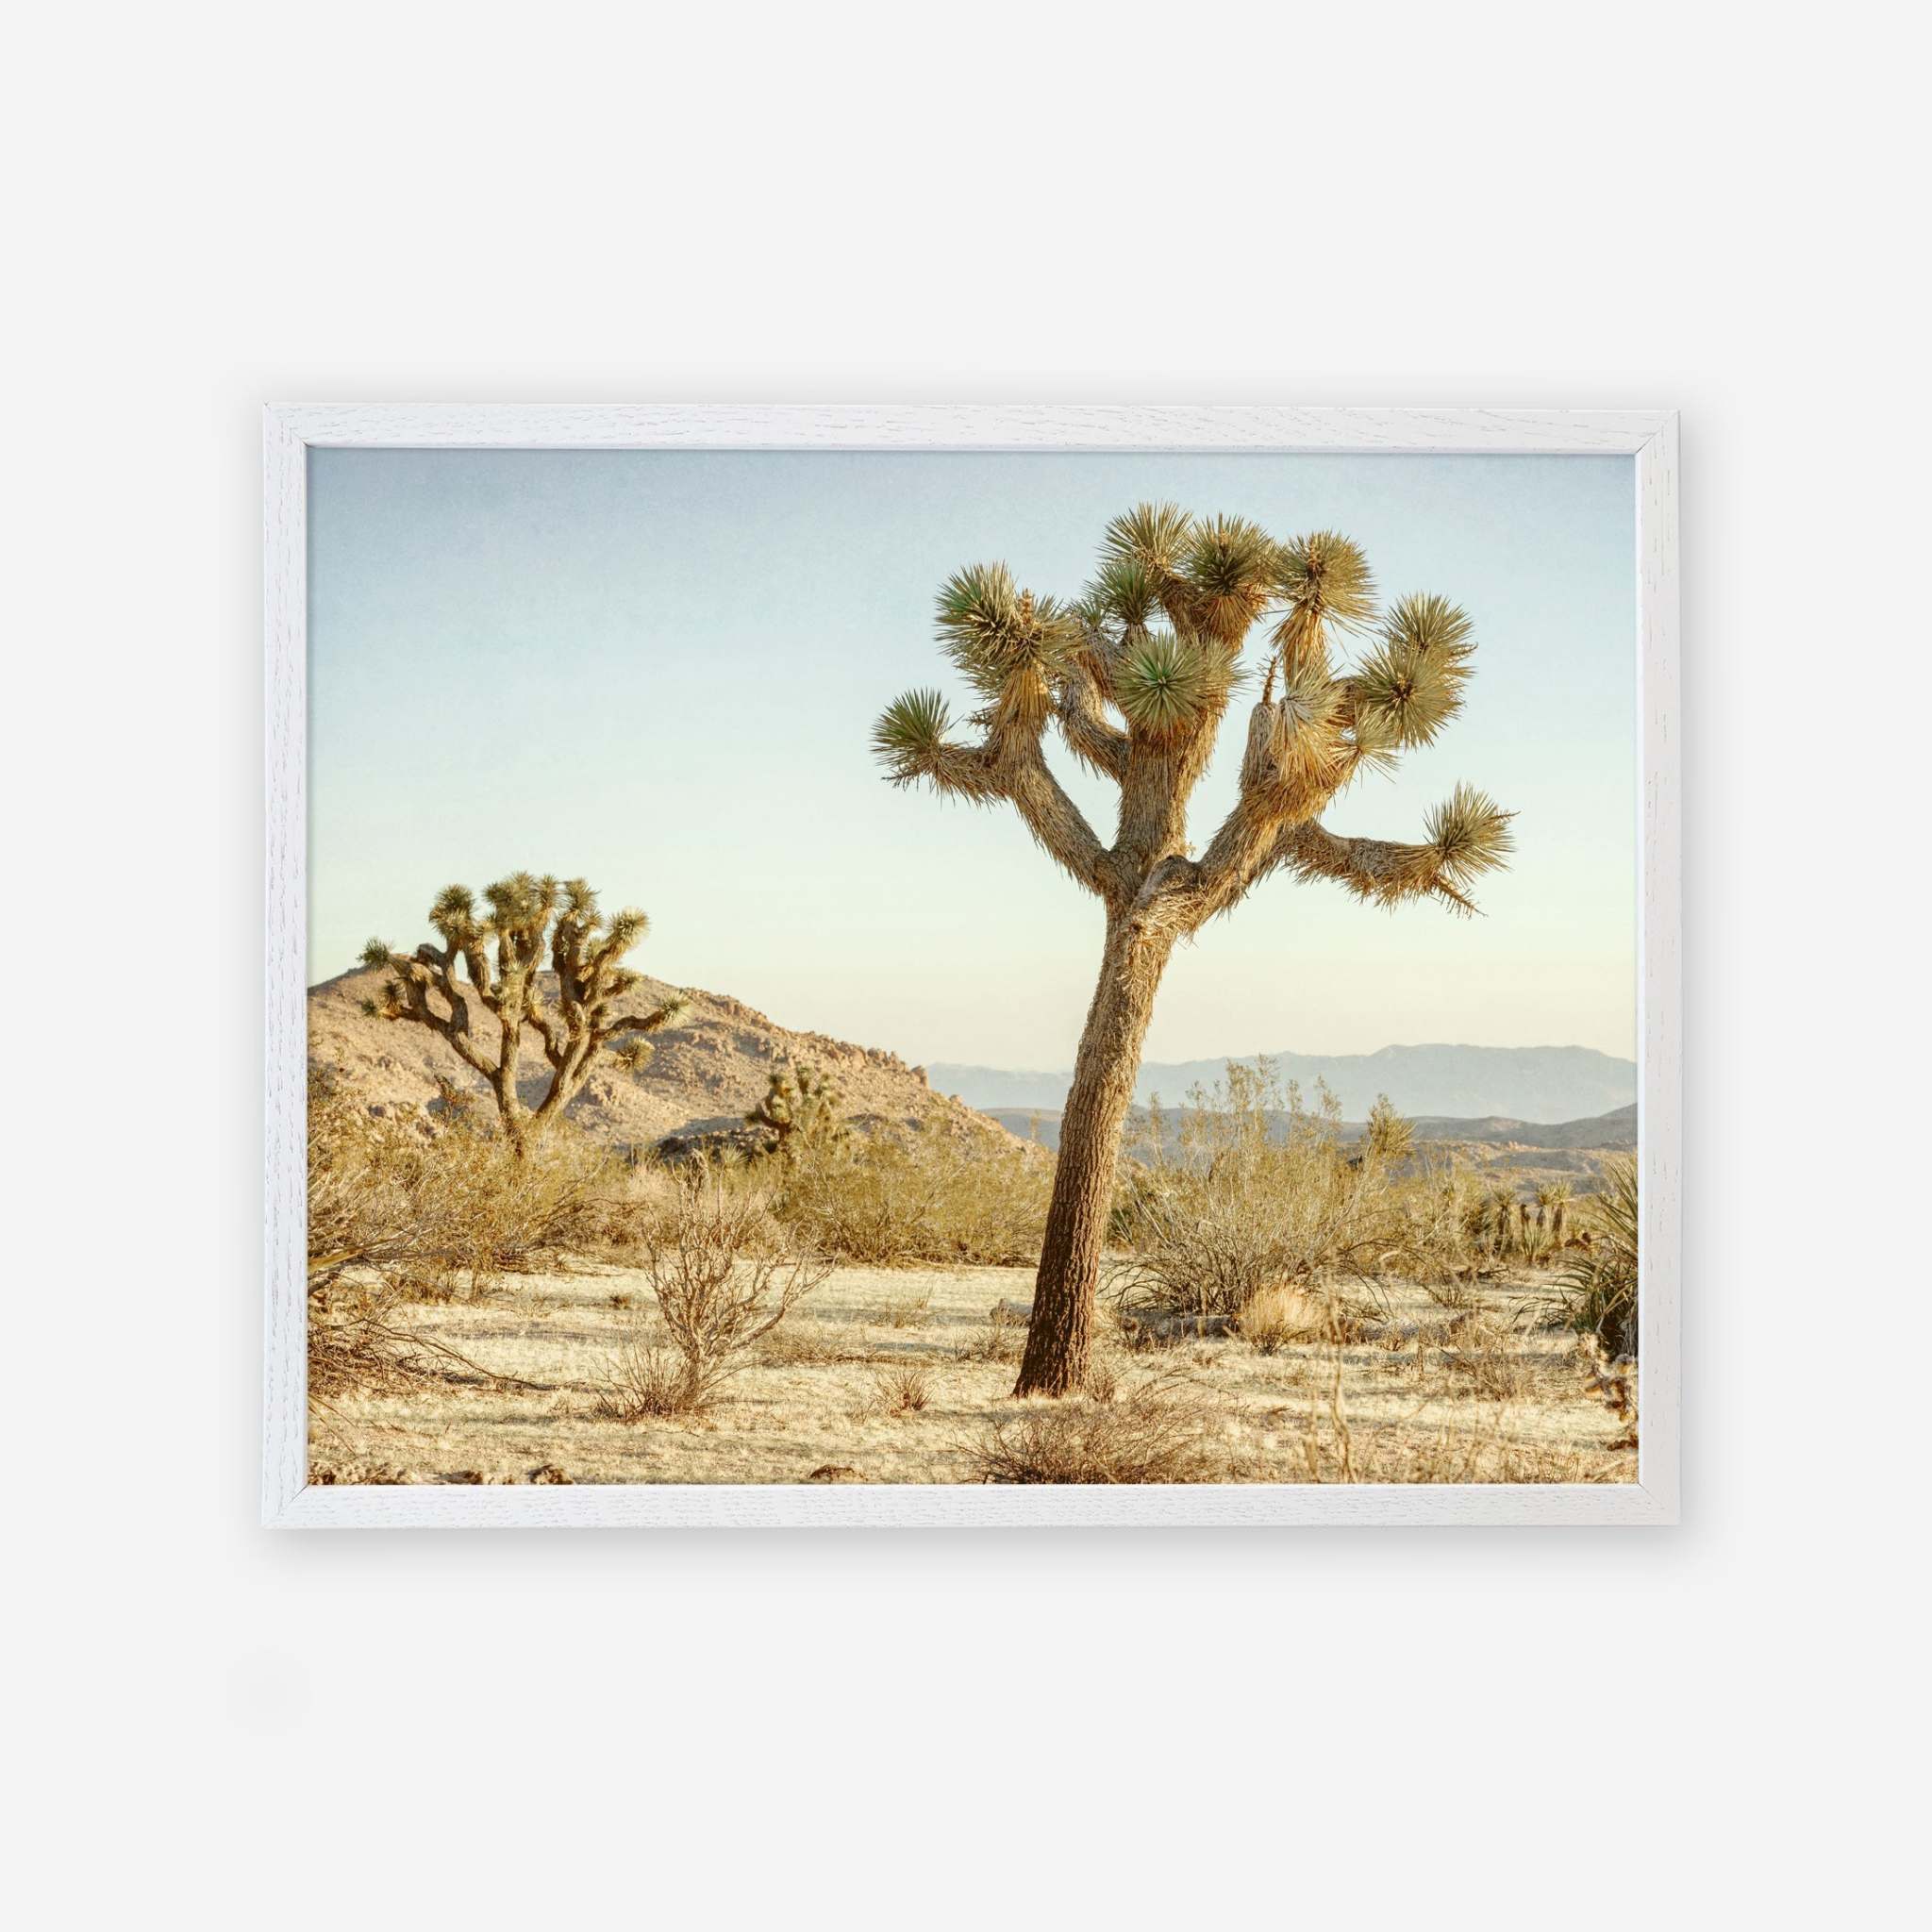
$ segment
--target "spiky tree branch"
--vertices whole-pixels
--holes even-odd
[[[1078,617],[1051,601],[1016,590],[1004,565],[964,570],[948,582],[938,602],[941,644],[983,703],[966,723],[976,735],[963,743],[953,738],[950,708],[937,691],[912,691],[888,708],[874,728],[874,746],[895,784],[928,782],[943,793],[977,804],[1008,801],[1044,851],[1088,889],[1103,894],[1108,886],[1103,844],[1046,763],[1041,739],[1050,721],[1072,715],[1074,735],[1103,766],[1113,755],[1110,740],[1118,736],[1083,693],[1092,675],[1075,661],[1088,640]]]
[[[645,914],[631,908],[605,919],[588,882],[518,873],[487,887],[481,909],[470,889],[453,884],[437,897],[428,917],[443,944],[424,943],[407,956],[374,939],[362,953],[363,964],[391,970],[379,999],[364,1001],[365,1010],[391,1020],[416,1023],[439,1034],[491,1086],[506,1133],[520,1152],[572,1102],[605,1049],[632,1073],[640,1071],[652,1051],[646,1037],[676,1023],[688,1008],[680,996],[643,1015],[618,1015],[612,1008],[641,982],[621,961],[649,930]],[[551,1074],[541,1098],[533,1108],[520,1095],[524,1028],[536,1033]],[[474,997],[499,1022],[495,1058],[490,1058],[471,1027],[469,1001]],[[549,1006],[540,978],[546,956],[557,984],[557,1004]]]

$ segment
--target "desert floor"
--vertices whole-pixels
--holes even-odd
[[[309,1441],[312,1477],[336,1482],[792,1483],[814,1480],[952,1484],[977,1480],[976,1456],[993,1423],[1024,1407],[1008,1399],[1032,1280],[1030,1269],[838,1270],[760,1348],[709,1412],[698,1418],[621,1421],[600,1412],[613,1357],[630,1334],[650,1338],[654,1308],[647,1281],[635,1271],[580,1263],[567,1272],[506,1277],[482,1299],[411,1307],[408,1325],[462,1356],[480,1374],[458,1364],[387,1393],[348,1394],[315,1413]],[[1108,1318],[1099,1366],[1122,1401],[1157,1379],[1191,1405],[1222,1481],[1635,1481],[1637,1458],[1623,1424],[1590,1388],[1573,1338],[1516,1320],[1524,1289],[1486,1285],[1474,1307],[1445,1308],[1412,1283],[1361,1284],[1350,1297],[1359,1333],[1352,1342],[1293,1341],[1266,1356],[1235,1336],[1130,1349]],[[907,1407],[901,1377],[908,1370],[924,1407]]]

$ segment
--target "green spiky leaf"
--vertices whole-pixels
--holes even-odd
[[[1449,800],[1431,809],[1424,823],[1425,841],[1439,874],[1455,886],[1464,886],[1482,874],[1504,867],[1512,849],[1511,814],[1502,809],[1484,792],[1459,782]]]
[[[1399,763],[1399,746],[1392,725],[1383,713],[1357,707],[1348,738],[1354,752],[1354,775],[1371,772],[1385,775],[1392,774]]]
[[[526,932],[543,925],[556,907],[558,890],[556,880],[549,877],[539,878],[525,872],[516,873],[485,888],[485,898],[491,909],[491,924],[500,931]]]
[[[1103,540],[1103,561],[1137,565],[1158,579],[1179,571],[1193,537],[1192,518],[1174,503],[1143,504],[1109,522]]]
[[[475,904],[473,893],[461,884],[451,884],[441,891],[430,908],[429,923],[448,941],[457,942],[474,933]]]
[[[1279,547],[1275,558],[1274,588],[1291,608],[1281,629],[1287,629],[1296,618],[1320,620],[1345,630],[1359,628],[1374,619],[1376,592],[1373,575],[1361,548],[1335,531],[1317,531],[1294,539]]]
[[[1084,608],[1095,622],[1110,620],[1130,630],[1145,628],[1160,609],[1159,591],[1155,579],[1138,560],[1116,559],[1107,562],[1088,590]]]
[[[610,1058],[634,1077],[641,1074],[653,1058],[657,1049],[649,1040],[632,1034],[609,1048]]]
[[[1450,600],[1436,593],[1413,593],[1399,600],[1387,614],[1383,625],[1384,635],[1392,645],[1462,665],[1474,651],[1474,627],[1467,614]]]
[[[1276,560],[1276,545],[1260,526],[1243,518],[1218,516],[1196,525],[1185,562],[1185,576],[1192,594],[1190,617],[1193,625],[1227,646],[1238,645],[1270,597]]]
[[[1150,633],[1129,646],[1113,671],[1114,697],[1123,713],[1134,727],[1154,738],[1165,737],[1191,725],[1225,698],[1235,679],[1224,652],[1207,648],[1166,630]]]
[[[1082,640],[1077,615],[1053,601],[1017,589],[1004,564],[973,565],[950,577],[938,598],[937,622],[941,646],[982,698],[998,701],[1018,681],[1032,690],[1062,669],[1067,656]]]
[[[1195,588],[1216,594],[1230,594],[1270,579],[1276,560],[1276,544],[1258,525],[1242,518],[1219,515],[1195,526],[1184,569]]]
[[[1012,625],[1018,612],[1019,593],[1008,568],[1002,563],[970,565],[953,575],[941,589],[937,599],[936,620],[941,642],[949,648],[962,641],[972,644],[987,633]]]
[[[943,748],[951,722],[950,707],[938,690],[924,689],[908,691],[888,707],[875,724],[873,735],[874,754],[888,766],[891,777],[900,782],[921,775]]]
[[[1369,719],[1372,730],[1403,750],[1429,743],[1460,708],[1464,669],[1454,658],[1384,638],[1350,680],[1358,720]]]
[[[649,923],[647,915],[641,908],[627,908],[616,914],[608,923],[607,942],[614,945],[616,956],[621,957],[648,936]]]
[[[392,950],[386,941],[372,937],[366,943],[359,956],[360,964],[366,968],[375,968],[388,965],[391,958]]]

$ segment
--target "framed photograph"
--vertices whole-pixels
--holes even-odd
[[[1678,1514],[1680,1038],[1676,416],[1670,410],[476,406],[268,408],[265,418],[268,859],[265,1522],[282,1525],[1671,1524]]]

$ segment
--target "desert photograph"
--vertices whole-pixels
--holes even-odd
[[[1635,586],[1632,463],[1613,457],[318,449],[309,452],[308,1335],[308,1479],[315,1484],[1632,1484],[1640,1458]]]

